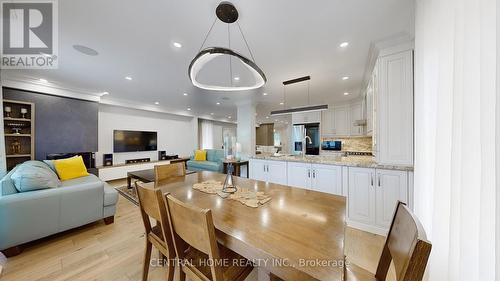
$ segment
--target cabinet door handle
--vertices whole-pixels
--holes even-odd
[[[267,172],[269,172],[269,165],[267,165]]]
[[[373,174],[371,174],[371,184],[372,188],[374,184],[373,181]]]
[[[381,180],[379,175],[378,178],[378,186],[381,187]]]
[[[313,178],[316,178],[316,172],[317,171],[313,170]]]
[[[266,165],[263,166],[264,172],[266,172]]]
[[[311,172],[309,168],[308,170],[308,178],[312,177],[311,176]]]

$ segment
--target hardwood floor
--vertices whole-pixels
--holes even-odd
[[[102,220],[91,224],[31,243],[20,255],[4,260],[4,271],[0,280],[4,281],[14,280],[18,281],[27,280],[141,280],[143,253],[145,245],[144,230],[138,207],[120,195],[114,223],[106,226]],[[350,261],[372,272],[375,271],[385,238],[380,236],[353,229],[348,227],[346,231],[345,252]],[[165,272],[163,268],[150,266],[149,280],[164,280]],[[266,278],[263,272],[254,272],[245,280],[262,280]],[[114,186],[122,186],[126,184],[125,180],[109,182]],[[158,252],[154,251],[153,257],[158,258]],[[2,264],[2,258],[0,254],[0,264]]]

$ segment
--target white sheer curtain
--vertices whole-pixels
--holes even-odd
[[[450,280],[478,281],[495,280],[496,224],[499,220],[496,216],[496,160],[499,150],[496,146],[496,102],[498,91],[496,84],[498,47],[496,14],[498,2],[494,0],[417,0],[415,67],[415,211],[423,223],[433,247],[428,267],[429,280],[445,281]]]
[[[213,149],[214,143],[214,137],[213,133],[214,131],[212,122],[207,120],[202,120],[201,123],[201,148],[204,149]]]

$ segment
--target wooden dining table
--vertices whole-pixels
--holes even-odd
[[[165,194],[169,193],[181,201],[192,204],[200,208],[211,209],[217,237],[220,243],[243,256],[264,270],[284,280],[343,280],[344,268],[344,242],[346,197],[237,177],[234,177],[234,182],[238,188],[244,187],[252,190],[264,192],[272,197],[270,201],[256,208],[248,207],[237,201],[223,198],[215,194],[208,194],[192,188],[193,184],[213,180],[224,182],[225,174],[204,171],[180,177],[173,178],[157,183],[156,187],[161,189]],[[147,183],[152,187],[155,183]]]

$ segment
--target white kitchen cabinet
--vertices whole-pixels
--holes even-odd
[[[351,104],[349,107],[349,127],[350,131],[349,135],[352,136],[360,136],[364,134],[364,126],[360,126],[355,124],[356,120],[361,120],[363,119],[363,115],[362,104],[359,102],[358,102]]]
[[[303,188],[307,189],[311,189],[311,164],[307,163],[295,162],[287,162],[288,186]]]
[[[394,170],[383,170],[377,169],[376,172],[376,224],[381,227],[386,228],[390,227],[395,208],[398,201],[407,202],[408,194],[408,187],[407,172]]]
[[[373,130],[374,126],[373,127],[374,119],[374,86],[375,72],[374,72],[367,88],[366,95],[366,123],[367,121],[366,128],[366,134],[370,136],[374,135],[373,134]]]
[[[288,178],[288,185],[290,186],[338,195],[342,195],[342,169],[340,166],[317,164],[313,164],[298,162],[288,162],[287,172]]]
[[[379,57],[377,62],[378,82],[375,99],[376,99],[376,152],[377,162],[382,164],[413,165],[413,50],[409,49]]]
[[[314,112],[294,113],[292,113],[292,124],[301,124],[316,123],[320,123],[321,121],[321,111],[314,111]]]
[[[267,161],[254,159],[250,159],[249,163],[249,178],[261,181],[267,181],[267,174],[266,167]]]
[[[336,106],[333,111],[333,115],[334,135],[339,136],[347,136],[350,134],[349,117],[349,107],[347,106]]]
[[[359,223],[363,223],[369,225],[374,225],[376,216],[375,195],[374,183],[375,181],[375,169],[355,168],[349,167],[348,208],[349,219]]]
[[[267,167],[268,179],[269,182],[283,185],[287,185],[287,163],[282,161],[268,161]]]
[[[355,227],[378,234],[385,234],[391,223],[393,214],[397,201],[408,202],[408,172],[404,171],[379,169],[349,167],[348,190],[348,224]]]
[[[331,109],[320,112],[322,113],[321,114],[321,124],[320,122],[321,131],[322,135],[331,136],[335,134],[333,117],[334,113],[335,112]]]
[[[287,163],[282,161],[265,160],[255,159],[250,159],[250,175],[249,175],[251,179],[285,185],[287,184]]]
[[[338,195],[342,195],[342,167],[340,166],[327,165],[317,164],[311,164],[312,174],[312,178],[311,187],[313,190],[333,194]]]

